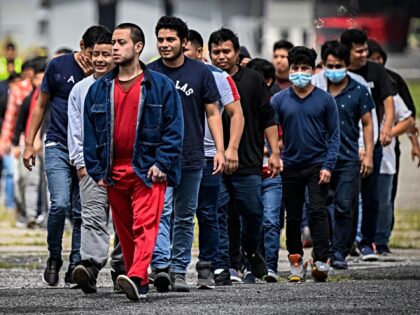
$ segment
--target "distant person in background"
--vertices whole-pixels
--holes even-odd
[[[288,54],[289,50],[293,48],[293,44],[286,40],[280,40],[274,44],[273,49],[273,55],[272,62],[275,68],[276,72],[276,82],[280,89],[284,89],[292,85],[289,79],[289,71]]]
[[[22,70],[22,68],[23,62],[21,58],[17,57],[15,45],[11,42],[7,42],[5,46],[5,56],[0,56],[0,81],[5,80],[9,77],[9,75],[13,72],[20,74]]]
[[[25,216],[25,211],[23,203],[23,190],[21,184],[21,175],[19,171],[18,162],[11,153],[11,142],[14,135],[17,117],[23,101],[33,90],[32,80],[34,76],[34,65],[33,60],[28,60],[22,66],[22,72],[18,81],[11,86],[9,95],[8,96],[7,107],[4,120],[2,125],[1,138],[1,149],[3,156],[4,167],[7,171],[8,176],[12,176],[13,180],[13,194],[9,189],[6,198],[6,203],[16,209],[17,218],[16,223],[18,227],[26,227]],[[10,182],[6,181],[6,185]]]
[[[29,228],[34,228],[40,224],[43,216],[39,217],[46,210],[41,208],[46,206],[43,194],[47,191],[42,187],[43,167],[43,154],[42,135],[38,132],[35,143],[35,148],[38,154],[32,175],[24,171],[24,166],[22,161],[20,155],[24,146],[24,141],[27,127],[40,90],[40,87],[47,64],[47,59],[43,57],[39,57],[31,61],[33,62],[34,75],[31,81],[33,88],[32,92],[24,99],[20,107],[15,126],[14,135],[11,142],[13,147],[12,152],[16,162],[18,171],[16,175],[19,175],[17,179],[16,200],[21,210],[22,220],[20,223]]]
[[[269,90],[270,96],[274,96],[273,95],[281,90],[279,86],[276,84],[276,76],[275,69],[272,63],[265,59],[261,58],[254,58],[246,65],[246,67],[253,69],[260,73],[264,78],[267,84],[267,86]]]
[[[238,59],[238,64],[242,66],[243,67],[245,67],[251,60],[252,59],[250,54],[248,50],[245,46],[240,46],[240,49]]]

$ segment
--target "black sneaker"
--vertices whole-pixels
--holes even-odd
[[[89,294],[96,293],[97,291],[96,283],[98,272],[99,274],[99,268],[98,268],[92,264],[92,265],[85,264],[87,265],[81,264],[77,266],[76,266],[73,272],[73,278],[75,282],[81,288],[84,293]]]
[[[75,265],[69,265],[67,271],[66,270],[64,281],[65,279],[65,288],[75,289],[79,289],[80,288],[74,280],[73,277],[73,272],[75,268]]]
[[[164,293],[162,292],[167,292],[170,290],[171,280],[169,274],[169,268],[164,268],[166,269],[156,269],[155,272],[154,283],[153,281],[154,286],[157,290],[159,292]]]
[[[231,286],[232,284],[231,276],[229,270],[230,269],[216,269],[214,273],[214,278],[216,287],[217,286]]]
[[[198,275],[197,284],[197,288],[200,289],[214,289],[215,287],[215,282],[213,278],[214,277],[212,269],[212,266],[211,262],[199,261],[198,261],[196,265],[196,270]]]
[[[362,256],[362,260],[365,261],[377,261],[378,259],[378,257],[374,251],[372,246],[366,245],[364,245],[360,250]]]
[[[156,274],[156,269],[152,269],[152,270],[148,275],[149,284],[154,284],[154,282],[157,272]]]
[[[264,260],[258,252],[257,253],[247,254],[245,252],[245,255],[248,260],[252,274],[257,278],[264,279],[266,275],[267,277],[268,271],[268,270]]]
[[[120,275],[125,275],[125,272],[118,270],[111,269],[111,276],[113,283],[113,289],[115,294],[124,294],[124,293],[121,288],[120,288],[118,284],[117,279]]]
[[[49,257],[47,261],[47,264],[43,274],[42,281],[46,284],[50,286],[57,286],[59,283],[59,273],[60,269],[62,266],[63,262],[61,258]]]
[[[144,285],[140,285],[140,281],[137,280],[139,279],[132,278],[128,278],[130,277],[123,275],[121,275],[117,277],[117,282],[119,286],[126,295],[128,299],[134,301],[147,300],[148,296],[149,286],[148,284]]]
[[[360,255],[361,254],[359,249],[356,243],[354,241],[350,249],[349,254],[350,256],[355,257],[359,257]]]
[[[376,250],[378,255],[386,256],[387,255],[391,254],[391,252],[388,246],[386,245],[376,245]]]
[[[176,292],[190,292],[190,288],[188,284],[186,283],[185,278],[185,274],[181,273],[172,273],[172,271],[170,275],[172,286],[172,290]]]
[[[252,272],[245,269],[242,281],[245,284],[255,284],[256,282],[255,276],[252,273]]]

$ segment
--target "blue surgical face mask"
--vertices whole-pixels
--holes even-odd
[[[345,68],[341,68],[343,69],[326,69],[325,72],[326,77],[332,82],[334,83],[338,83],[342,81],[346,76],[347,73]]]
[[[312,74],[311,73],[303,72],[297,72],[295,73],[289,74],[289,79],[292,83],[294,85],[300,88],[304,88],[305,87],[310,83],[312,78]]]

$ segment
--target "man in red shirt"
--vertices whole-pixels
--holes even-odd
[[[113,57],[116,68],[112,72],[97,80],[91,87],[85,100],[84,117],[84,155],[86,167],[89,174],[100,186],[107,187],[109,200],[111,205],[115,227],[120,240],[127,272],[127,276],[121,274],[117,279],[118,284],[130,300],[137,301],[147,298],[149,288],[147,270],[150,263],[157,235],[167,182],[171,185],[178,185],[180,177],[180,167],[183,132],[183,118],[181,101],[174,85],[167,77],[149,70],[139,60],[144,44],[144,34],[138,26],[130,23],[119,24],[112,35]]]

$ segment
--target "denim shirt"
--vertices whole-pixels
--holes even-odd
[[[182,105],[178,92],[170,79],[163,75],[147,69],[145,65],[140,62],[144,73],[144,79],[141,86],[141,96],[139,101],[136,133],[132,160],[131,164],[135,172],[148,187],[152,187],[152,182],[147,176],[148,169],[154,165],[167,175],[168,183],[171,187],[179,184],[181,173],[181,158],[184,128]],[[114,70],[95,82],[90,88],[85,100],[84,117],[84,158],[88,174],[97,182],[103,178],[109,185],[114,185],[111,175],[113,160],[114,105],[114,89],[115,79],[118,74],[118,66]]]

